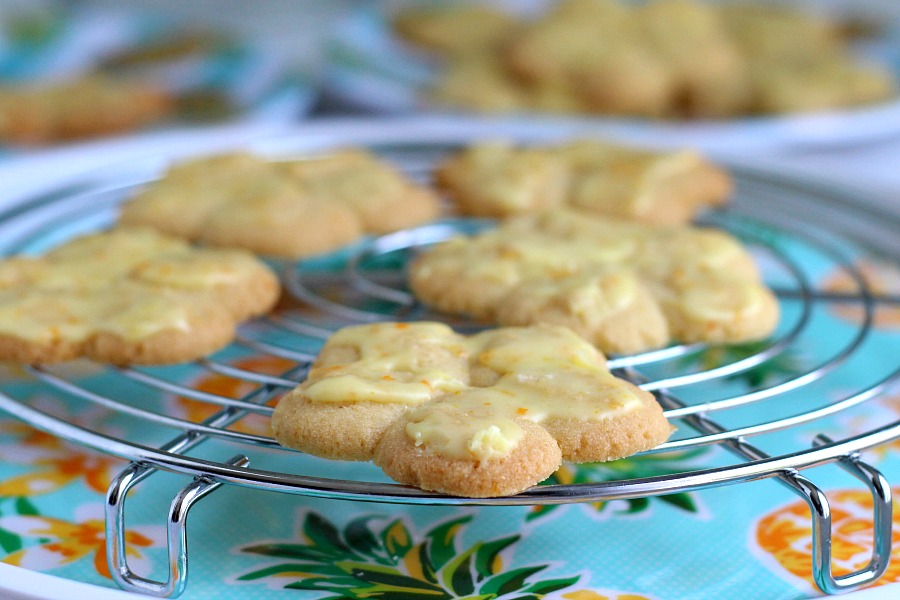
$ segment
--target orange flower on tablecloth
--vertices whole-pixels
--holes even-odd
[[[257,389],[260,385],[227,375],[215,373],[198,380],[192,384],[193,388],[203,392],[237,399],[247,395]],[[233,366],[245,370],[268,375],[279,375],[298,365],[295,361],[273,356],[250,357],[237,361]],[[200,422],[221,410],[220,406],[213,404],[179,396],[174,401],[174,410],[188,421]],[[259,435],[271,435],[270,417],[257,414],[251,414],[246,416],[233,426],[232,430]],[[274,404],[278,398],[274,398],[268,404]]]
[[[0,517],[0,528],[25,538],[31,537],[46,540],[41,543],[23,548],[4,557],[3,562],[31,570],[45,572],[90,557],[97,572],[104,577],[111,578],[106,558],[104,521],[102,517],[102,507],[98,510],[96,505],[88,505],[77,510],[85,517],[72,522],[50,517],[18,515]],[[165,533],[162,527],[138,527],[130,527],[126,534],[126,546],[130,564],[142,572],[149,568],[148,559],[143,555],[142,549],[161,547],[165,544]]]
[[[0,481],[0,497],[36,496],[53,492],[79,479],[83,479],[88,487],[100,494],[105,494],[111,480],[124,466],[124,460],[101,454],[69,443],[17,421],[1,421],[0,427],[3,431],[18,434],[16,441],[6,444],[0,443],[0,461],[37,467],[29,472]]]
[[[9,419],[7,420],[0,420],[0,432],[12,434],[19,438],[18,444],[33,446],[51,447],[57,445],[62,445],[62,439],[37,429],[21,421]]]
[[[860,272],[861,276],[875,294],[900,294],[900,271],[894,266],[885,263],[870,261],[861,261],[856,265]],[[885,329],[900,329],[900,307],[883,303],[876,305],[873,317],[873,325],[878,328]],[[846,273],[842,271],[833,274],[825,278],[821,285],[824,291],[855,294],[859,292],[855,281]],[[860,305],[851,303],[845,304],[835,303],[830,306],[834,314],[851,322],[860,323],[863,317],[863,309]]]
[[[764,516],[756,523],[755,540],[760,550],[775,561],[790,574],[814,584],[812,577],[812,557],[811,514],[805,501],[799,500]],[[832,511],[832,534],[833,572],[835,576],[841,576],[863,568],[870,559],[873,546],[873,501],[867,490],[842,490],[827,494]],[[892,555],[893,559],[884,574],[874,586],[900,581],[900,508],[895,503],[893,514]]]

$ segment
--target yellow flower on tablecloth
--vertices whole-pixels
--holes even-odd
[[[97,505],[87,505],[79,508],[74,522],[43,516],[16,515],[0,517],[0,528],[24,538],[37,538],[46,541],[20,549],[2,558],[3,562],[31,570],[45,572],[90,557],[97,572],[104,577],[111,578],[106,558],[104,519]],[[126,546],[130,564],[142,572],[148,567],[148,560],[141,550],[163,546],[165,542],[164,528],[158,527],[139,527],[131,527],[126,533]]]
[[[900,294],[900,269],[886,263],[871,261],[861,261],[856,265],[863,279],[874,294]],[[900,329],[900,307],[884,303],[875,305],[873,317],[873,326],[882,329]],[[847,273],[840,271],[827,276],[821,284],[822,289],[829,292],[833,292],[855,294],[859,293],[858,285]],[[850,303],[846,304],[836,303],[831,306],[833,313],[844,319],[856,323],[861,323],[864,314],[863,307],[858,303]]]
[[[199,379],[192,383],[192,387],[202,392],[239,399],[257,389],[260,385],[227,375],[214,373]],[[297,366],[297,362],[273,356],[243,358],[233,364],[236,368],[263,374],[277,376]],[[221,407],[214,404],[179,396],[173,402],[173,413],[193,422],[200,422],[219,411]],[[232,427],[233,430],[258,435],[271,435],[270,418],[264,415],[252,414],[245,417]],[[272,399],[269,403],[273,405],[277,399]]]
[[[30,464],[42,468],[0,481],[0,497],[28,497],[52,493],[79,479],[83,479],[86,485],[99,494],[105,494],[110,482],[117,472],[123,468],[124,464],[120,459],[71,450],[64,456],[38,459]]]
[[[798,500],[766,515],[757,521],[754,537],[759,550],[765,555],[774,559],[778,565],[794,576],[805,580],[814,585],[812,577],[812,557],[811,516],[806,501]],[[863,568],[872,556],[873,504],[871,495],[865,490],[841,490],[827,493],[832,512],[832,534],[833,572],[835,576],[841,576]],[[893,513],[892,560],[884,574],[875,585],[880,585],[900,581],[900,508],[895,503]]]

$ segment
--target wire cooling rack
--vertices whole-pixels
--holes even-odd
[[[897,266],[899,217],[870,207],[849,193],[764,173],[735,168],[737,187],[731,206],[704,216],[704,223],[731,231],[752,250],[781,302],[783,318],[776,334],[766,342],[732,348],[709,348],[701,344],[677,345],[632,356],[610,357],[609,368],[655,394],[677,431],[673,438],[652,451],[662,456],[700,447],[723,448],[719,463],[656,477],[538,486],[514,497],[475,499],[446,497],[373,478],[336,478],[339,468],[279,447],[271,437],[241,426],[250,419],[269,418],[275,399],[301,381],[321,344],[338,326],[386,320],[442,320],[463,331],[482,325],[433,313],[412,298],[405,286],[405,265],[416,252],[451,236],[484,228],[490,223],[451,219],[365,241],[333,255],[296,263],[275,263],[286,291],[284,303],[270,315],[244,326],[230,348],[204,359],[176,367],[137,368],[90,365],[74,368],[26,366],[30,382],[76,405],[99,407],[113,416],[87,425],[73,423],[32,405],[16,385],[3,387],[0,399],[2,409],[56,436],[133,461],[112,484],[107,495],[107,545],[112,574],[122,588],[158,596],[178,596],[187,584],[186,515],[196,501],[223,484],[326,498],[416,504],[530,505],[630,499],[773,478],[807,500],[813,515],[813,576],[825,593],[836,593],[870,583],[884,573],[891,551],[891,492],[885,477],[860,459],[860,452],[900,437],[900,422],[880,423],[861,432],[825,435],[827,418],[852,413],[884,394],[898,377],[897,358],[864,370],[863,379],[845,373],[878,340],[871,323],[880,307],[900,305],[900,299],[871,289],[863,265],[874,262]],[[159,173],[164,161],[147,161],[93,176],[0,213],[0,250],[3,254],[40,252],[71,236],[109,226],[115,220],[116,206]],[[125,554],[125,499],[127,491],[160,469],[193,478],[172,503],[169,518],[170,577],[162,582],[143,578],[130,570]],[[839,578],[832,574],[830,512],[827,497],[802,471],[826,464],[836,464],[864,483],[873,494],[874,550],[868,566]],[[388,130],[382,139],[365,139],[365,144],[419,180],[427,180],[434,162],[459,146],[457,141],[396,140]],[[177,397],[206,407],[203,418],[175,416],[163,398]],[[193,383],[207,376],[217,376],[239,393],[227,394],[198,388]],[[780,377],[775,366],[801,352],[810,367]],[[321,149],[305,139],[276,144],[279,156]],[[835,318],[835,310],[852,311],[836,335],[821,324]],[[838,291],[817,285],[824,272],[845,282]],[[276,370],[247,367],[260,361],[279,365]],[[753,379],[755,374],[771,372],[776,376]]]

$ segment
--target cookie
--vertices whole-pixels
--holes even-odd
[[[273,162],[245,153],[206,157],[173,166],[165,175],[122,206],[119,222],[128,225],[148,225],[163,231],[216,246],[241,247],[258,254],[282,258],[299,258],[336,249],[369,233],[381,234],[431,220],[439,214],[440,204],[434,192],[409,180],[394,168],[365,151],[345,150],[322,157],[296,161]]]
[[[245,251],[192,248],[187,242],[146,228],[121,228],[77,238],[38,257],[16,256],[0,261],[0,360],[34,363],[54,363],[82,357],[118,365],[174,363],[199,358],[226,346],[233,339],[237,323],[266,312],[277,302],[279,286],[276,276],[262,263]]]
[[[442,22],[433,16],[431,26],[446,39],[441,44],[414,37],[394,26],[400,37],[444,55],[435,82],[424,92],[430,101],[471,110],[498,112],[547,111],[676,119],[720,119],[746,115],[848,107],[879,102],[896,95],[896,78],[889,68],[865,64],[841,34],[842,26],[784,7],[702,2],[694,0],[651,0],[639,3],[620,0],[560,0],[535,17],[522,15]],[[504,23],[489,43],[468,42],[503,19]]]
[[[502,62],[497,57],[486,53],[472,52],[453,56],[443,64],[442,76],[434,81],[424,92],[428,100],[438,105],[462,107],[483,112],[511,112],[529,108],[537,108],[542,100],[535,91],[517,81],[508,75]],[[569,106],[572,96],[564,92],[558,98],[559,104],[553,104],[551,99],[545,99],[542,109],[564,112],[568,109],[576,110],[576,106]]]
[[[440,311],[463,314],[503,325],[556,324],[569,326],[605,353],[629,354],[662,346],[671,341],[686,342],[737,343],[763,338],[771,334],[778,322],[779,306],[774,294],[762,283],[752,258],[735,238],[719,230],[687,226],[654,226],[596,216],[572,209],[557,209],[510,218],[497,228],[471,237],[457,237],[425,251],[410,264],[409,286],[418,299]]]
[[[394,17],[392,27],[401,39],[430,51],[446,55],[465,53],[496,46],[506,39],[512,30],[518,26],[517,20],[507,13],[488,6],[469,4],[409,8],[400,12]]]
[[[785,113],[826,110],[831,108],[863,105],[888,99],[897,94],[897,80],[888,68],[861,61],[847,44],[838,23],[803,13],[786,6],[721,6],[720,10],[724,27],[745,58],[750,85],[748,95],[753,111],[763,113]]]
[[[746,113],[751,107],[751,84],[747,62],[735,40],[729,35],[718,7],[710,4],[691,0],[653,0],[635,8],[633,17],[639,29],[638,36],[649,51],[660,60],[665,71],[670,74],[672,86],[666,111],[669,115],[693,118],[719,118]]]
[[[169,93],[155,86],[143,83],[97,76],[91,76],[69,81],[32,85],[6,85],[0,88],[0,142],[28,145],[80,139],[130,131],[161,120],[174,110],[174,100]]]
[[[515,494],[549,477],[564,460],[580,462],[613,460],[655,447],[667,439],[672,429],[652,395],[609,373],[601,353],[566,327],[546,326],[495,329],[465,336],[438,322],[367,324],[338,330],[326,343],[304,383],[281,399],[271,421],[276,439],[283,445],[329,459],[372,460],[394,479],[405,484],[456,496],[485,497]]]
[[[895,95],[897,90],[887,71],[874,65],[864,66],[837,57],[829,58],[820,56],[798,64],[774,65],[756,65],[755,102],[761,113],[791,113],[829,110],[835,107],[862,105],[880,100],[886,100]]]
[[[506,68],[514,78],[527,83],[532,90],[564,87],[590,113],[639,115],[656,117],[665,116],[675,89],[674,75],[667,70],[666,65],[639,36],[639,24],[633,15],[634,9],[626,4],[609,0],[570,0],[556,4],[544,15],[519,31],[498,51]]]
[[[503,142],[489,142],[474,145],[448,158],[435,168],[435,181],[456,203],[463,215],[502,217],[555,207],[572,206],[600,214],[658,224],[680,224],[689,222],[700,210],[725,203],[734,186],[729,174],[692,151],[649,151],[601,141],[581,141],[558,146],[519,147]]]

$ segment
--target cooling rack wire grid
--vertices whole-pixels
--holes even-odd
[[[750,247],[781,302],[783,317],[777,333],[764,343],[743,346],[731,353],[699,344],[677,345],[632,356],[610,357],[610,370],[654,393],[678,431],[671,440],[652,451],[660,456],[699,447],[717,447],[729,458],[720,464],[656,477],[539,486],[513,497],[478,499],[451,498],[379,480],[339,479],[340,469],[318,466],[288,470],[282,464],[298,453],[280,448],[272,438],[239,427],[247,419],[270,416],[274,399],[300,382],[324,339],[339,326],[385,320],[441,319],[464,331],[478,325],[436,314],[416,302],[405,286],[404,266],[416,252],[447,237],[485,227],[485,222],[452,219],[368,240],[328,257],[277,265],[288,297],[274,313],[243,327],[231,347],[210,357],[177,367],[139,368],[92,365],[81,371],[39,366],[25,367],[33,382],[71,402],[104,407],[142,432],[141,436],[120,436],[121,427],[76,425],[33,406],[11,388],[0,392],[1,409],[51,434],[132,461],[110,486],[107,497],[107,551],[114,579],[124,589],[157,596],[177,596],[186,589],[188,569],[186,517],[193,504],[223,484],[324,498],[412,504],[522,505],[604,501],[646,497],[772,478],[806,500],[812,513],[814,579],[824,593],[837,593],[871,583],[885,571],[891,550],[891,494],[888,482],[876,469],[862,461],[859,453],[900,437],[900,420],[841,437],[815,432],[824,419],[856,410],[884,394],[898,377],[897,365],[879,367],[848,387],[844,370],[879,341],[871,325],[879,307],[899,305],[900,299],[872,289],[861,266],[871,261],[896,265],[898,217],[863,204],[850,193],[806,182],[735,168],[736,190],[731,206],[704,216],[704,223],[729,230]],[[117,205],[160,171],[156,165],[83,181],[16,206],[0,214],[0,249],[4,254],[40,251],[70,236],[112,224]],[[130,570],[124,549],[126,492],[162,469],[191,479],[171,503],[168,522],[170,571],[166,582],[147,579]],[[802,471],[824,465],[837,465],[862,482],[873,496],[874,548],[869,564],[855,573],[835,577],[831,565],[831,515],[827,497]],[[423,182],[435,161],[455,148],[454,143],[373,143],[370,147]],[[186,398],[207,406],[206,417],[196,423],[168,414],[165,407],[135,400],[148,393]],[[799,352],[812,356],[812,366],[801,373],[749,384],[746,376]],[[225,378],[244,391],[234,397],[186,385],[205,374]],[[853,326],[822,339],[822,324],[836,308],[854,312]],[[847,283],[840,291],[824,289],[815,283],[822,272],[834,273]],[[245,367],[258,357],[281,364],[277,373]],[[695,358],[711,351],[725,357],[708,369]],[[797,446],[798,431],[808,445]]]

